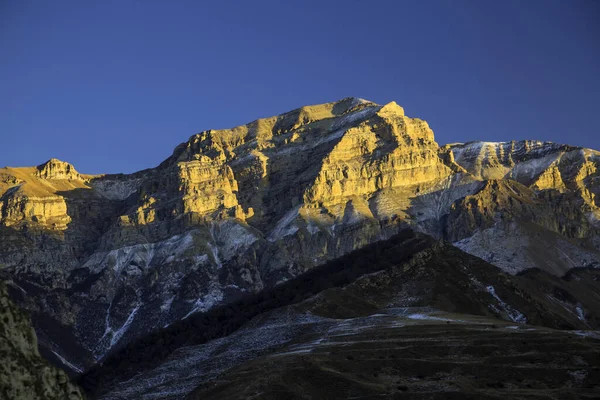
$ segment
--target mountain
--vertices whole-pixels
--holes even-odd
[[[127,175],[84,175],[66,162],[54,159],[35,167],[0,169],[0,276],[7,282],[12,299],[31,313],[43,354],[76,375],[145,334],[260,291],[268,290],[368,244],[389,238],[407,228],[447,241],[513,275],[534,269],[561,280],[572,271],[600,266],[599,151],[538,141],[438,145],[426,121],[406,116],[403,109],[394,102],[382,106],[356,97],[337,102],[305,107],[231,129],[203,131],[176,147],[172,155],[157,167]],[[566,308],[576,313],[577,300]],[[566,325],[584,327],[575,319]]]
[[[408,398],[591,398],[599,394],[600,372],[596,361],[600,355],[600,332],[589,331],[600,323],[600,269],[572,269],[567,277],[560,278],[540,270],[513,276],[448,244],[408,230],[340,257],[271,289],[191,317],[129,344],[86,373],[79,381],[92,398],[117,399],[297,398],[347,398],[377,396],[387,398],[400,394]]]
[[[48,364],[39,354],[37,346],[37,339],[28,317],[9,300],[5,285],[0,282],[0,343],[0,356],[2,360],[0,364],[0,395],[3,399],[12,400],[48,400],[52,399],[61,400],[74,400],[83,399],[80,389],[69,382],[69,378],[65,372]]]

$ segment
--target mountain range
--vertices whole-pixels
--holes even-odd
[[[37,167],[0,168],[0,273],[12,301],[30,314],[43,356],[78,379],[91,398],[212,398],[255,396],[274,399],[280,389],[291,399],[309,393],[319,397],[346,387],[343,397],[415,392],[428,394],[461,391],[480,399],[510,390],[513,396],[539,385],[550,396],[564,398],[566,386],[583,395],[591,395],[599,373],[590,356],[599,353],[600,282],[600,151],[540,141],[478,142],[439,145],[426,121],[409,117],[396,102],[380,105],[358,98],[347,98],[336,102],[306,107],[230,129],[202,131],[175,148],[172,155],[156,167],[131,174],[85,175],[67,163],[53,158]],[[370,356],[369,335],[379,345],[390,342],[395,350],[414,342],[411,355],[390,352],[413,369],[425,368],[415,379],[398,375],[394,360],[367,363],[371,375],[360,377],[350,362]],[[526,378],[508,385],[493,379],[495,370],[510,375],[509,365],[532,360],[497,360],[523,351],[521,342],[540,343],[529,356],[545,370],[523,369]],[[451,352],[449,364],[437,381],[426,367]],[[490,380],[481,389],[476,385],[478,361],[472,357],[489,357],[490,370],[478,372]],[[478,340],[486,347],[499,340],[507,340],[503,355],[478,353]],[[568,343],[568,355],[560,374],[547,364],[563,355],[557,343]],[[420,335],[446,338],[438,353],[430,352],[427,341],[415,341]],[[467,362],[452,351],[451,336],[466,353],[474,352]],[[297,387],[288,383],[299,367],[306,378]],[[463,376],[456,372],[457,364],[464,365]],[[418,353],[427,359],[410,362]],[[345,354],[354,345],[358,355]]]

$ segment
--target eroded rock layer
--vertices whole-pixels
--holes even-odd
[[[203,131],[180,145],[160,166],[128,175],[83,175],[68,163],[53,159],[37,167],[0,169],[0,268],[15,300],[31,311],[42,347],[55,356],[58,364],[67,359],[73,371],[84,369],[103,358],[109,351],[139,335],[246,294],[274,286],[329,260],[372,242],[390,237],[405,225],[453,243],[512,274],[536,267],[561,276],[574,267],[600,266],[599,153],[592,150],[535,141],[453,144],[439,147],[427,122],[406,116],[404,110],[394,102],[382,106],[359,98],[348,98],[337,102],[303,107],[278,116],[258,120],[233,129]]]

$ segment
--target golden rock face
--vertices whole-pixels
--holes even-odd
[[[30,221],[61,230],[66,228],[71,219],[67,214],[67,207],[64,199],[60,196],[34,197],[22,196],[7,199],[3,207],[5,210],[4,217],[6,226],[17,224],[22,221]]]
[[[64,230],[71,221],[71,216],[68,215],[66,198],[68,194],[80,190],[91,189],[85,184],[89,176],[79,174],[72,165],[56,159],[52,159],[37,167],[15,168],[6,168],[0,169],[0,195],[2,199],[0,203],[0,223],[6,226],[19,226],[25,224],[39,225],[52,230]]]
[[[309,208],[325,207],[337,220],[343,217],[342,211],[347,202],[368,204],[369,200],[387,191],[395,191],[396,200],[408,200],[407,195],[419,189],[428,188],[453,173],[437,155],[438,144],[433,140],[433,133],[425,122],[404,116],[404,111],[393,102],[381,108],[373,117],[347,130],[335,146],[323,160],[320,170],[313,184],[305,191],[303,198],[305,206]],[[365,214],[371,215],[378,210],[374,208]],[[405,211],[400,208],[396,212]],[[401,194],[404,188],[406,193]]]
[[[235,296],[276,285],[328,260],[378,240],[388,238],[407,226],[447,241],[513,274],[533,266],[561,276],[573,267],[600,266],[600,152],[539,141],[456,143],[439,147],[427,122],[409,116],[394,102],[382,106],[356,97],[302,108],[233,128],[200,132],[175,148],[171,156],[157,167],[128,175],[83,175],[69,164],[54,159],[37,167],[0,169],[0,269],[18,282],[43,281],[45,293],[25,305],[73,329],[90,358],[100,357],[127,337],[125,331],[143,334],[152,326],[164,326],[193,312],[206,310]],[[90,360],[82,357],[77,364],[84,368]]]
[[[150,191],[162,187],[170,194],[166,200],[157,200],[151,207],[164,210],[153,214],[165,216],[162,220],[188,214],[210,219],[228,217],[234,217],[258,228],[267,236],[290,209],[300,206],[299,215],[331,224],[343,220],[345,207],[352,202],[368,215],[372,216],[374,210],[357,206],[359,202],[366,204],[377,194],[387,190],[406,189],[405,197],[413,190],[424,190],[453,173],[438,155],[438,146],[426,121],[406,117],[402,108],[395,103],[380,106],[360,99],[345,99],[339,102],[301,108],[279,116],[255,121],[247,125],[228,130],[208,131],[194,136],[176,149],[172,157],[163,164],[159,182],[152,182]],[[321,214],[303,212],[304,209],[323,209]],[[173,204],[173,197],[180,199]]]
[[[61,161],[57,159],[51,159],[43,164],[37,167],[36,176],[43,179],[55,179],[60,180],[64,179],[71,180],[82,180],[84,179],[75,169],[71,164]]]
[[[65,231],[76,216],[69,205],[77,195],[117,201],[133,196],[135,205],[112,217],[115,221],[112,236],[120,225],[150,240],[165,238],[200,222],[233,219],[258,229],[266,238],[286,222],[292,230],[303,226],[319,226],[322,230],[345,224],[349,220],[398,218],[417,225],[434,215],[436,219],[461,205],[453,202],[472,194],[473,182],[491,180],[519,182],[535,192],[572,193],[589,215],[598,215],[598,153],[590,150],[534,141],[500,143],[480,142],[439,147],[428,124],[420,119],[407,117],[403,108],[392,102],[383,106],[357,98],[349,98],[336,102],[303,107],[278,116],[260,119],[236,128],[201,132],[176,148],[172,156],[157,168],[124,177],[80,175],[71,164],[53,159],[35,168],[4,168],[0,174],[0,224],[15,227],[29,225],[57,231]],[[175,228],[151,228],[155,226],[172,225],[173,220],[188,221]],[[468,203],[465,215],[471,214],[474,206],[489,209],[488,205]],[[460,227],[465,235],[478,228],[472,221],[468,229]],[[444,237],[444,231],[431,232]],[[462,238],[450,235],[451,240]],[[499,200],[490,199],[497,206]]]

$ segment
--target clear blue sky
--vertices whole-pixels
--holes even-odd
[[[490,0],[302,1],[162,1],[0,0],[0,166],[36,165],[54,156],[72,163],[81,173],[128,172],[155,166],[170,154],[175,146],[193,134],[206,129],[231,127],[305,105],[333,101],[351,95],[382,103],[396,100],[410,115],[428,120],[439,143],[476,140],[499,141],[528,138],[575,144],[600,149],[600,1],[590,0],[495,1]]]

